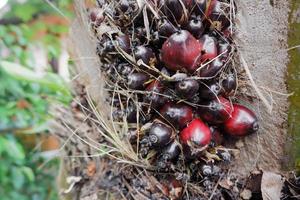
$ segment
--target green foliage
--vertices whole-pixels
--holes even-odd
[[[40,156],[40,152],[34,151],[25,146],[15,137],[14,133],[32,134],[43,133],[48,129],[47,122],[51,117],[48,110],[51,103],[56,103],[69,104],[71,95],[67,85],[61,78],[49,70],[42,76],[35,73],[36,64],[31,51],[32,47],[38,43],[43,45],[48,53],[49,59],[58,57],[60,53],[60,37],[68,31],[68,25],[52,23],[48,23],[40,20],[42,15],[53,16],[61,16],[54,8],[44,1],[38,0],[28,0],[24,3],[20,4],[15,0],[10,0],[11,11],[4,15],[4,19],[16,18],[21,19],[22,23],[15,25],[0,25],[0,137],[0,200],[42,200],[46,199],[53,200],[58,199],[57,192],[55,189],[55,174],[57,176],[58,160],[49,161],[43,169],[38,168],[46,161]],[[58,8],[65,15],[69,17],[72,12],[69,8],[71,4],[72,0],[51,0],[52,4]]]

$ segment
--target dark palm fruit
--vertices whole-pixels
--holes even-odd
[[[219,58],[221,60],[224,62],[226,62],[228,59],[231,52],[232,48],[230,43],[226,42],[219,41],[218,44],[218,55],[220,55]]]
[[[158,28],[158,32],[160,36],[167,37],[171,36],[171,35],[177,31],[177,30],[174,25],[167,20],[168,19],[163,18],[159,21]]]
[[[144,97],[144,101],[145,103],[149,103],[151,107],[156,109],[161,107],[163,105],[168,101],[168,98],[159,94],[163,94],[165,90],[164,86],[159,82],[160,81],[154,80],[146,89],[146,91],[151,92]]]
[[[161,181],[162,185],[162,190],[163,194],[167,196],[169,198],[167,199],[177,200],[181,199],[184,191],[184,188],[182,182],[178,180],[174,177],[169,177],[164,180]]]
[[[151,142],[152,146],[159,147],[163,147],[168,144],[172,141],[174,140],[175,136],[174,130],[169,126],[159,121],[154,121],[150,129],[149,134],[149,141]]]
[[[197,147],[203,147],[209,144],[211,140],[212,137],[210,129],[201,119],[198,119],[196,118],[185,128],[180,132],[180,140],[183,145],[188,146],[194,147],[195,144],[196,146]]]
[[[116,37],[116,41],[118,42],[119,47],[127,53],[129,53],[127,54],[131,53],[130,40],[129,36],[127,35],[123,35]]]
[[[127,83],[129,88],[131,89],[138,90],[144,89],[145,87],[146,82],[149,80],[149,76],[147,74],[140,72],[137,72],[129,74],[127,79],[128,79]]]
[[[106,53],[110,53],[116,50],[115,49],[113,42],[111,40],[107,40],[107,41],[103,43],[103,46],[101,54],[102,54],[102,55]]]
[[[195,80],[182,80],[184,81],[177,82],[175,86],[175,92],[180,96],[184,98],[189,99],[191,98],[198,92],[199,88],[199,83]]]
[[[220,132],[217,127],[215,127],[211,126],[210,128],[212,135],[211,145],[214,146],[222,145],[224,141],[224,137],[223,136]]]
[[[133,69],[131,65],[127,63],[122,63],[118,65],[117,68],[118,73],[123,76],[126,77],[133,71]]]
[[[217,57],[218,53],[217,46],[217,42],[215,38],[206,34],[202,36],[199,41],[201,47],[201,51],[202,55],[201,58],[201,62],[206,62],[213,59]]]
[[[243,136],[257,132],[259,128],[258,121],[258,120],[254,113],[249,109],[244,106],[236,104],[234,104],[233,107],[233,111],[230,118],[224,122],[224,129],[227,134],[234,136]]]
[[[200,112],[201,118],[208,123],[213,124],[220,124],[229,119],[233,110],[231,103],[226,99],[223,97],[219,96],[219,97],[215,99],[208,102],[206,106],[201,107]]]
[[[162,60],[165,64],[168,69],[175,71],[179,70],[185,72],[187,71],[193,73],[198,67],[200,63],[201,55],[201,46],[194,36],[191,35],[188,31],[182,30],[175,33],[168,38],[164,43],[161,52],[161,56]]]
[[[230,12],[226,10],[221,2],[217,1],[213,7],[211,12],[209,16],[210,22],[211,20],[212,27],[213,29],[217,29],[218,31],[222,31],[227,28],[228,28],[230,24],[230,20],[229,16],[226,16],[226,13]]]
[[[205,27],[200,17],[193,17],[191,20],[190,19],[187,25],[186,28],[196,39],[199,39],[202,35],[205,29]]]
[[[128,0],[120,0],[119,3],[119,7],[121,11],[125,13],[130,7]]]
[[[201,99],[212,100],[216,98],[221,92],[221,88],[219,84],[215,82],[211,82],[213,83],[209,83],[205,85],[203,84],[200,86],[199,93]]]
[[[180,145],[175,141],[169,144],[168,145],[168,146],[163,149],[161,155],[162,160],[167,161],[176,161],[179,155],[181,150],[180,149]]]
[[[165,0],[164,5],[164,12],[165,14],[171,22],[178,24],[184,24],[187,20],[188,10],[191,6],[192,4],[192,0]],[[182,4],[183,2],[183,6]]]
[[[182,103],[178,104],[172,102],[168,102],[170,103],[165,104],[160,111],[160,113],[165,120],[173,125],[174,127],[181,128],[185,127],[193,118],[193,110],[190,106],[183,104]]]
[[[200,77],[205,77],[209,78],[210,77],[212,78],[216,76],[220,71],[224,65],[224,62],[222,61],[218,58],[214,59],[213,61],[202,68],[201,67],[200,73]]]
[[[202,16],[204,18],[208,18],[208,16],[210,16],[215,5],[217,0],[193,0],[193,12],[198,15]]]
[[[231,73],[229,74],[228,74],[226,78],[222,80],[221,84],[222,88],[222,94],[227,97],[233,95],[237,87],[237,82],[235,74]]]
[[[103,22],[105,18],[103,14],[103,10],[100,8],[93,8],[92,10],[91,8],[90,15],[90,19],[92,23],[94,23],[95,26],[100,26],[102,22]]]
[[[140,60],[141,59],[145,64],[150,65],[151,63],[155,63],[156,62],[156,58],[154,53],[153,53],[152,49],[144,46],[138,46],[134,49],[134,53],[136,61]]]

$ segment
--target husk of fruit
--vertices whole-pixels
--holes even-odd
[[[75,1],[77,17],[72,26],[71,32],[70,47],[76,67],[72,84],[76,96],[74,101],[78,104],[70,110],[63,108],[55,108],[60,114],[53,126],[62,140],[67,157],[63,158],[67,176],[77,177],[72,188],[68,188],[71,184],[67,185],[63,193],[71,195],[74,200],[78,197],[82,199],[104,199],[108,194],[110,199],[147,199],[145,192],[155,194],[157,198],[166,196],[163,186],[155,177],[155,173],[147,161],[138,159],[136,153],[125,139],[121,137],[122,131],[126,131],[126,127],[114,125],[108,118],[112,110],[105,100],[106,95],[104,88],[105,81],[99,68],[101,64],[96,54],[96,37],[89,24],[86,9],[86,5],[82,0]],[[236,18],[237,32],[235,42],[238,48],[236,61],[239,63],[236,68],[239,74],[239,89],[236,96],[239,102],[253,109],[257,113],[260,123],[260,132],[242,139],[231,145],[240,150],[228,171],[228,176],[234,175],[239,179],[245,181],[252,171],[262,170],[282,173],[281,165],[284,154],[284,144],[286,140],[287,98],[284,79],[287,59],[286,45],[288,4],[285,0],[279,0],[272,6],[269,1],[238,0],[237,5],[238,13]],[[199,195],[211,199],[213,194],[207,193],[198,185],[187,182],[184,186],[185,195],[195,196]],[[138,180],[144,183],[147,189],[137,191],[135,187],[126,182],[124,177]],[[117,30],[113,25],[99,27],[98,35],[109,30]],[[120,185],[128,189],[128,196],[121,196]],[[215,183],[216,189],[223,180],[227,180],[227,176],[222,178]],[[144,1],[137,1],[142,5]],[[107,136],[107,132],[112,133]]]

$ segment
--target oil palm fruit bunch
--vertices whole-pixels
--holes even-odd
[[[99,2],[98,8],[91,11],[90,19],[98,39],[97,52],[101,62],[101,71],[106,77],[106,88],[109,94],[108,103],[113,107],[112,119],[117,122],[130,124],[130,136],[134,135],[130,140],[133,147],[137,149],[141,158],[146,158],[151,154],[151,163],[163,170],[171,170],[171,166],[177,164],[180,159],[190,163],[194,161],[205,160],[209,162],[217,156],[222,160],[229,160],[230,154],[225,150],[217,151],[215,156],[205,153],[211,148],[224,144],[220,138],[233,137],[242,137],[257,132],[258,128],[258,120],[253,111],[240,104],[234,103],[231,99],[237,88],[237,75],[233,69],[232,61],[234,53],[233,37],[234,33],[234,22],[231,18],[232,4],[229,0],[150,0],[146,1],[126,0],[118,0],[114,1],[104,0]],[[211,168],[207,164],[197,170],[205,169],[205,176]]]

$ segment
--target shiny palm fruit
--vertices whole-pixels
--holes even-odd
[[[150,104],[151,107],[156,109],[161,107],[163,105],[168,101],[168,98],[159,94],[163,94],[165,90],[164,86],[158,81],[156,80],[149,84],[150,85],[146,88],[146,92],[147,91],[152,93],[147,94],[144,98],[144,102]]]
[[[150,129],[149,134],[149,141],[150,141],[152,146],[157,147],[163,147],[165,146],[174,140],[175,136],[174,130],[168,125],[162,122],[158,121],[154,121]]]
[[[229,56],[231,52],[232,48],[230,43],[226,42],[219,41],[218,44],[218,55],[220,55],[219,58],[221,61],[226,62],[229,58]]]
[[[136,61],[137,61],[141,59],[145,64],[150,65],[151,63],[155,63],[156,61],[156,57],[151,48],[150,48],[143,46],[138,46],[134,49],[134,53]]]
[[[219,97],[209,102],[204,106],[200,108],[200,113],[201,119],[210,124],[220,124],[229,119],[233,110],[231,103],[226,99],[224,97],[218,96]]]
[[[163,194],[167,196],[169,200],[170,199],[173,200],[177,200],[181,199],[184,191],[184,187],[181,181],[178,180],[174,177],[169,177],[161,181]]]
[[[202,36],[205,29],[205,27],[200,17],[193,17],[190,21],[189,19],[188,25],[187,23],[186,30],[187,30],[197,39],[201,38],[201,36]]]
[[[224,122],[224,129],[226,133],[232,136],[244,136],[257,132],[259,128],[258,120],[254,113],[249,109],[244,106],[236,104],[234,104],[233,107],[233,111],[230,118]]]
[[[161,56],[162,60],[168,69],[175,71],[179,70],[180,71],[186,72],[187,71],[193,73],[198,67],[200,63],[201,55],[201,46],[194,36],[191,35],[188,31],[182,30],[175,33],[168,38],[164,43],[161,52]]]
[[[181,131],[179,137],[180,135],[180,140],[183,145],[193,147],[196,145],[196,147],[203,147],[207,145],[211,142],[212,135],[211,134],[210,128],[200,119],[195,118],[192,122],[188,124],[188,126]]]
[[[185,24],[188,19],[188,13],[187,13],[189,9],[192,5],[192,0],[165,0],[164,3],[164,9],[163,9],[165,14],[171,22],[175,23],[176,24]],[[182,6],[184,5],[184,7]],[[182,4],[183,2],[183,5]]]
[[[144,88],[146,83],[149,79],[149,76],[147,74],[140,72],[134,72],[136,73],[132,73],[128,75],[127,80],[128,78],[127,84],[130,89],[139,90],[143,89]]]
[[[215,5],[214,5],[210,14],[209,17],[213,29],[217,29],[218,31],[222,31],[229,27],[230,25],[230,20],[229,16],[226,16],[226,13],[230,12],[226,10],[221,2],[217,1],[216,1]],[[228,8],[229,10],[229,7]]]
[[[217,0],[193,0],[193,12],[198,15],[203,16],[201,17],[205,19],[208,18],[211,14],[212,12]]]
[[[124,13],[130,8],[130,6],[128,0],[120,0],[118,5],[119,5],[120,10]]]
[[[177,161],[178,156],[179,157],[181,149],[180,151],[180,145],[175,141],[171,143],[166,147],[162,150],[161,157],[164,161]]]
[[[122,35],[117,37],[116,36],[116,40],[118,43],[119,47],[127,53],[129,53],[127,54],[131,53],[130,39],[128,35]]]
[[[199,40],[199,44],[200,42],[202,56],[201,57],[201,62],[206,62],[211,60],[217,57],[218,54],[217,43],[216,39],[212,36],[205,34]]]
[[[210,77],[212,78],[216,76],[221,70],[224,65],[224,62],[222,61],[218,58],[216,58],[216,59],[202,68],[201,67],[200,73],[200,77],[205,77],[209,78]]]
[[[180,129],[186,126],[193,118],[193,110],[190,106],[183,104],[182,103],[178,104],[172,102],[168,102],[170,103],[165,104],[160,111],[160,113],[165,120],[170,123],[175,127],[180,128]]]
[[[212,135],[211,145],[213,146],[217,146],[222,145],[224,141],[224,137],[223,136],[220,132],[217,127],[215,127],[211,126],[210,128]]]
[[[177,28],[165,18],[163,18],[159,21],[158,28],[158,32],[160,36],[167,37],[171,36],[171,35],[177,31]]]
[[[221,84],[222,90],[222,94],[227,97],[233,95],[237,87],[237,82],[235,74],[231,73],[227,75],[226,78],[222,80]]]
[[[211,82],[213,83],[203,84],[201,85],[199,90],[199,94],[201,99],[210,100],[212,100],[216,98],[221,92],[221,88],[219,84],[215,82]]]
[[[191,98],[198,92],[199,88],[199,83],[195,80],[182,80],[184,81],[177,82],[175,86],[175,91],[177,94],[178,95],[184,98],[189,99]]]

